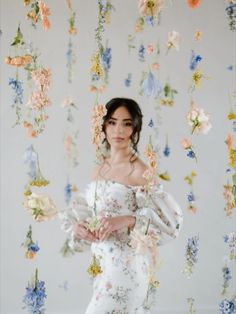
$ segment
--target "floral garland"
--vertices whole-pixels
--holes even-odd
[[[224,242],[228,244],[230,252],[229,251],[228,257],[227,257],[229,261],[234,260],[236,261],[236,233],[234,232],[232,232],[224,236]]]
[[[25,256],[27,259],[33,259],[39,250],[40,248],[39,249],[38,243],[35,243],[32,238],[32,226],[30,225],[26,236],[26,240],[22,244],[22,246],[26,249]]]
[[[97,43],[97,51],[92,55],[90,71],[92,84],[90,90],[98,92],[103,92],[109,80],[109,71],[111,67],[111,61],[112,57],[111,53],[111,49],[112,48],[108,47],[108,41],[105,46],[103,45],[102,34],[105,31],[104,24],[110,24],[110,16],[111,12],[114,8],[110,0],[98,0],[98,26],[95,30],[95,39]],[[100,87],[99,85],[100,82]]]
[[[97,160],[100,160],[102,157],[103,156],[102,151],[102,144],[104,140],[105,136],[105,135],[102,130],[103,117],[105,116],[107,111],[105,106],[101,104],[95,104],[93,108],[91,120],[91,126],[92,140],[92,144],[94,144],[96,148],[96,156]]]
[[[38,270],[37,267],[34,275],[31,280],[31,282],[28,282],[28,284],[26,288],[26,292],[23,299],[24,306],[30,314],[41,314],[45,312],[45,307],[44,309],[45,303],[45,299],[47,298],[45,286],[45,282],[38,279]]]
[[[189,309],[188,313],[191,314],[195,314],[196,312],[196,310],[194,308],[194,300],[195,302],[194,298],[190,297],[191,298],[187,298],[188,306],[189,304]]]

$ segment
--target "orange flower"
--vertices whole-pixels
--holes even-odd
[[[191,141],[188,139],[185,138],[181,140],[181,144],[184,149],[187,149],[191,147],[192,145]]]
[[[188,5],[189,7],[194,9],[198,7],[200,5],[201,1],[202,0],[187,0]]]
[[[232,149],[233,141],[233,137],[232,133],[229,133],[227,137],[225,142],[228,148],[228,150],[231,150]]]
[[[48,30],[51,26],[50,22],[48,18],[49,14],[50,16],[50,11],[49,9],[43,1],[39,1],[38,3],[40,12],[40,14],[42,22],[43,30]]]

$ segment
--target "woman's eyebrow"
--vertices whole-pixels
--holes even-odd
[[[125,118],[127,119],[123,119],[123,121],[132,121],[132,119],[130,118]],[[117,121],[117,118],[111,117],[110,116],[109,120],[113,120]]]

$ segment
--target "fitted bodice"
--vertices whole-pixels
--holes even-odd
[[[136,194],[137,190],[141,189],[143,187],[139,186],[125,185],[114,181],[108,180],[100,180],[96,181],[92,181],[87,187],[86,192],[86,199],[88,204],[91,209],[94,207],[94,199],[98,216],[105,216],[128,215],[134,213],[137,209]]]

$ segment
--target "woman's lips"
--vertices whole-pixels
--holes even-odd
[[[118,141],[119,142],[124,140],[124,138],[118,137],[114,137],[112,138],[114,141]]]

